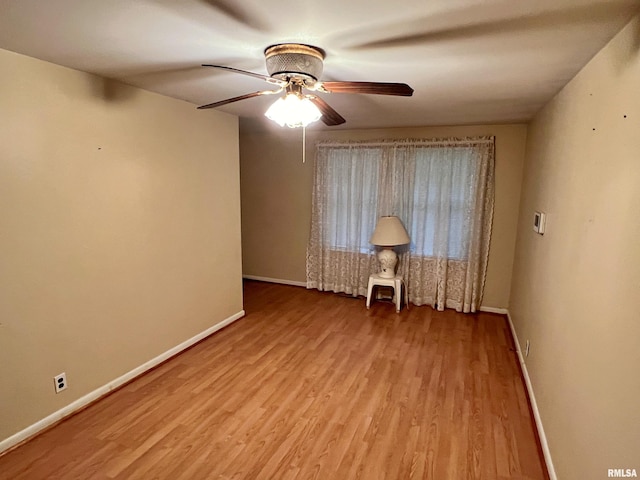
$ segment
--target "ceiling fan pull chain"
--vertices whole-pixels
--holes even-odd
[[[305,163],[306,157],[306,126],[303,126],[302,129],[302,147],[303,151],[302,154],[303,164]]]

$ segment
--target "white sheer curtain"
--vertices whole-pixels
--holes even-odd
[[[481,305],[488,255],[494,200],[494,137],[365,142],[320,142],[316,151],[311,233],[307,253],[307,287],[366,296],[368,276],[378,270],[378,263],[369,240],[379,216],[396,214],[403,222],[411,238],[411,245],[401,250],[398,273],[403,275],[408,286],[410,301],[417,305],[429,304],[439,309],[450,308],[465,312],[476,311]]]

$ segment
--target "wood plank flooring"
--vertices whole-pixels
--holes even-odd
[[[364,300],[299,288],[258,282],[245,283],[245,317],[18,448],[0,457],[1,479],[366,479],[449,479],[530,480],[547,479],[506,319],[494,314],[463,315],[452,311],[436,312],[428,307],[412,307],[397,314],[392,303],[376,302],[367,312]]]

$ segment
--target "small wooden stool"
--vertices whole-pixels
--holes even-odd
[[[378,274],[372,274],[369,278],[366,305],[368,310],[371,302],[371,298],[374,286],[388,286],[394,288],[394,294],[396,307],[396,311],[400,313],[401,307],[401,294],[404,289],[404,296],[405,304],[408,310],[408,293],[402,275],[397,275],[392,278],[386,278],[382,277]]]

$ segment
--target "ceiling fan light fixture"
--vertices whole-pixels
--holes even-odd
[[[266,117],[276,122],[281,126],[286,126],[293,128],[305,127],[321,118],[322,114],[318,108],[309,98],[293,93],[289,93],[283,98],[278,98],[269,108],[265,114]]]
[[[319,80],[323,70],[323,62],[325,55],[323,50],[314,46],[303,44],[286,43],[273,45],[266,48],[264,53],[265,57],[267,70],[270,76],[283,79],[294,76],[296,77],[310,79],[315,81]]]

